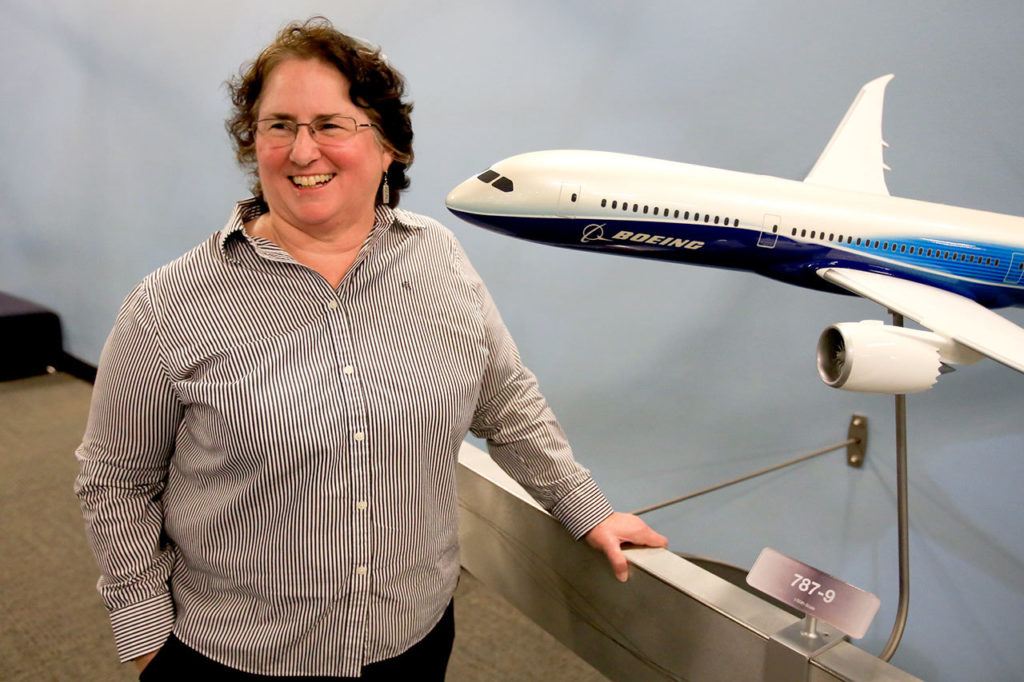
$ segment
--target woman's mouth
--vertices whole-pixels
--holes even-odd
[[[332,180],[335,174],[319,174],[317,175],[294,175],[289,177],[294,186],[301,188],[313,188],[322,187]]]

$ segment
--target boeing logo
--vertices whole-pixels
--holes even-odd
[[[604,224],[589,224],[584,229],[580,240],[582,244],[597,241],[609,242],[614,240],[627,241],[695,250],[704,247],[704,242],[643,233],[636,233],[628,231],[619,231],[610,239],[604,236]]]
[[[611,241],[604,237],[603,229],[604,225],[602,224],[589,224],[584,229],[581,239],[581,243],[588,243],[594,241]]]
[[[703,247],[705,243],[701,241],[688,240],[644,233],[636,233],[628,231],[618,231],[611,239],[658,245],[695,250]]]

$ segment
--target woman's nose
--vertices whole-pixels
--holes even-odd
[[[307,126],[302,126],[296,133],[296,137],[292,145],[291,151],[289,156],[290,160],[298,165],[308,165],[320,157],[319,145],[313,137],[312,132]]]

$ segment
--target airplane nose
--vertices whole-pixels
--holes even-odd
[[[476,213],[486,204],[485,193],[491,188],[474,177],[461,183],[451,190],[445,200],[446,207],[451,210]]]

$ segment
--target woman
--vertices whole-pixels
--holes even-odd
[[[412,156],[411,106],[402,101],[403,79],[380,54],[318,19],[286,27],[231,86],[235,110],[228,124],[242,166],[255,170],[254,198],[239,203],[225,228],[185,255],[147,277],[127,298],[101,357],[77,486],[121,660],[136,660],[145,680],[204,670],[223,679],[319,677],[443,679],[453,637],[451,598],[458,578],[455,482],[456,451],[468,430],[488,439],[492,456],[575,535],[606,552],[620,580],[627,575],[620,542],[663,546],[666,540],[635,517],[614,513],[586,470],[574,462],[563,433],[519,357],[486,289],[451,233],[429,218],[396,209]]]

